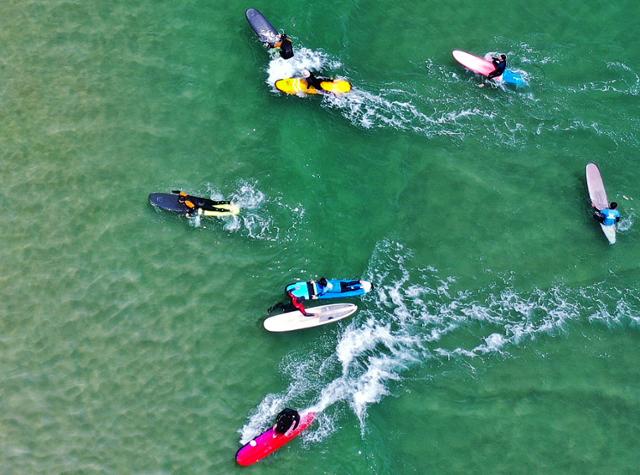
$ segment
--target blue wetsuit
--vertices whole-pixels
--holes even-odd
[[[606,226],[614,225],[620,220],[621,214],[617,209],[612,209],[606,208],[599,211],[600,215],[601,215],[602,219],[601,223]]]

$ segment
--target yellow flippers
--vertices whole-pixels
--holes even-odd
[[[240,214],[240,207],[232,203],[230,204],[222,204],[214,206],[221,211],[203,210],[203,215],[207,217],[211,217],[234,216]]]

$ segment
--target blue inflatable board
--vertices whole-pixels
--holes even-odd
[[[327,279],[328,283],[327,287],[322,287],[318,281],[297,282],[287,285],[285,289],[285,294],[292,292],[296,297],[307,300],[314,299],[321,299],[344,298],[360,296],[370,291],[372,287],[371,283],[364,281],[356,280]]]
[[[502,79],[505,84],[517,87],[524,87],[528,86],[528,84],[523,73],[511,70],[512,69],[506,69],[502,75]]]
[[[256,9],[251,8],[246,10],[245,15],[250,25],[262,43],[271,44],[277,40],[278,32],[268,20]]]

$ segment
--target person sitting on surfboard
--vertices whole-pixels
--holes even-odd
[[[490,79],[501,76],[504,72],[507,64],[506,60],[507,58],[505,54],[501,54],[500,57],[492,57],[492,62],[495,68],[494,71],[487,75],[487,78]]]
[[[318,78],[309,70],[304,69],[302,73],[303,78],[307,81],[307,87],[312,87],[318,90],[322,90],[321,83],[328,79],[322,78]]]
[[[621,217],[621,213],[617,209],[617,202],[611,202],[608,208],[605,208],[601,210],[594,206],[595,211],[594,216],[602,225],[606,226],[610,226],[614,225],[620,221]]]
[[[273,48],[278,48],[280,55],[283,59],[289,59],[294,56],[292,42],[286,33],[281,33],[278,37],[277,41],[270,46]]]
[[[291,432],[296,429],[300,421],[300,416],[298,411],[288,408],[284,408],[276,417],[276,423],[273,427],[274,433],[273,437],[275,438],[278,435],[287,435]]]
[[[313,313],[307,312],[303,304],[301,299],[297,297],[290,291],[289,290],[288,295],[291,300],[291,304],[299,311],[305,316],[314,316],[315,314]]]

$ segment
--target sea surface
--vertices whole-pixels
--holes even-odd
[[[640,134],[640,58],[638,1],[497,2],[326,1],[246,4],[216,0],[136,1],[2,0],[0,14],[0,472],[10,474],[354,474],[637,473],[640,466],[640,238],[638,234]],[[335,324],[292,334],[269,334],[261,322],[288,282],[324,276],[369,279],[376,285],[353,317]],[[234,465],[234,451],[270,425],[281,408],[320,410],[318,421],[299,439],[250,470]],[[147,203],[148,193],[174,190],[237,201],[244,209],[238,218],[191,220],[157,211]],[[451,50],[507,53],[512,68],[527,72],[531,87],[519,91],[486,84],[454,63]],[[610,198],[619,202],[623,217],[616,246],[610,246],[590,214],[583,169],[590,160],[599,163]],[[272,87],[275,79],[299,73],[305,66],[350,79],[355,92],[341,97],[283,97]],[[288,63],[266,52],[243,16],[247,7],[257,8],[293,38],[297,56]]]

